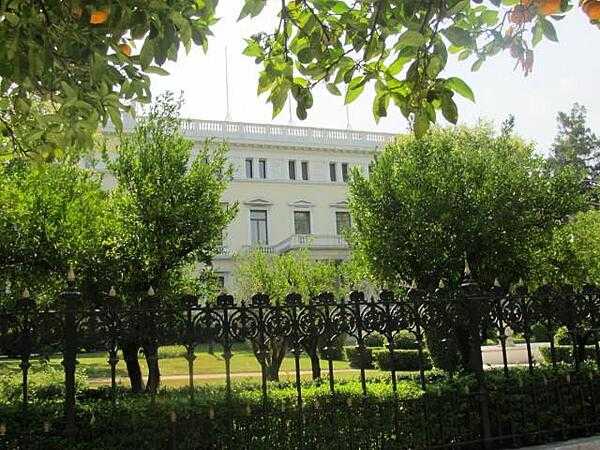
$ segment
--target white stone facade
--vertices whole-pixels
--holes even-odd
[[[201,144],[207,138],[225,139],[230,147],[229,157],[234,169],[234,175],[229,187],[222,197],[224,202],[239,202],[239,212],[228,228],[223,240],[222,252],[214,258],[213,266],[222,278],[226,288],[232,287],[233,255],[257,245],[267,252],[280,253],[307,246],[314,258],[338,260],[348,257],[348,246],[339,233],[348,220],[346,175],[353,166],[366,173],[377,151],[383,144],[393,138],[392,134],[314,128],[213,121],[185,121],[182,128],[185,135]],[[125,130],[134,125],[130,118],[124,122]]]

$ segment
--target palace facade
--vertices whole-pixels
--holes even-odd
[[[343,230],[351,224],[347,201],[347,182],[351,168],[355,167],[367,174],[378,149],[386,142],[393,138],[394,134],[346,130],[246,123],[226,121],[190,120],[182,122],[182,130],[185,136],[198,142],[198,147],[208,138],[224,139],[230,146],[229,156],[234,172],[230,185],[223,197],[223,202],[239,202],[239,212],[226,231],[220,253],[213,259],[213,266],[226,289],[233,286],[234,255],[257,246],[268,253],[282,253],[302,247],[307,248],[315,259],[341,260],[349,256],[349,248],[342,236]],[[134,125],[132,118],[124,118],[124,129],[131,129]]]

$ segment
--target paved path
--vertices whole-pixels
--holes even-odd
[[[593,437],[577,439],[538,446],[526,447],[527,450],[600,450],[600,436],[593,436]],[[521,449],[525,450],[525,448]]]
[[[225,379],[225,373],[206,373],[202,374],[194,374],[194,380],[214,380]],[[237,372],[235,373],[231,373],[231,378],[247,378],[262,377],[262,372]],[[161,381],[167,381],[188,380],[189,375],[185,374],[185,375],[161,375]],[[111,382],[110,378],[90,378],[88,381],[93,384],[106,384]],[[290,377],[295,376],[295,371],[280,370],[279,377]],[[344,373],[361,372],[358,369],[336,369],[334,373]],[[313,373],[309,370],[305,370],[300,372],[301,375],[310,375]],[[123,379],[127,379],[127,377],[117,377]],[[326,370],[322,370],[322,372],[327,372]],[[147,377],[143,377],[145,381]]]

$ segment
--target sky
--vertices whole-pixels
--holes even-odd
[[[588,125],[600,134],[600,30],[589,23],[587,18],[579,8],[574,8],[564,20],[555,23],[559,38],[559,44],[545,40],[536,47],[534,71],[526,78],[520,70],[514,70],[515,61],[506,52],[489,59],[478,72],[470,72],[471,60],[458,62],[452,54],[449,63],[441,76],[459,76],[469,84],[475,93],[476,103],[457,98],[461,124],[475,124],[480,120],[492,121],[497,127],[511,113],[516,119],[516,133],[535,144],[538,152],[547,153],[556,133],[556,116],[558,111],[567,111],[575,101],[588,107]],[[220,1],[217,13],[220,19],[210,40],[207,55],[197,46],[188,54],[182,51],[175,63],[170,62],[165,66],[170,76],[152,76],[152,88],[154,96],[166,90],[183,91],[185,102],[182,113],[185,118],[223,120],[226,116],[225,54],[227,50],[230,108],[231,121],[290,124],[290,117],[287,106],[278,117],[272,119],[271,106],[266,103],[266,96],[257,97],[256,90],[260,67],[254,63],[254,59],[243,55],[244,39],[258,31],[271,31],[274,14],[269,14],[268,8],[273,9],[276,5],[269,1],[266,12],[257,18],[237,21],[241,2]],[[314,105],[305,121],[292,117],[293,125],[346,129],[349,116],[352,129],[401,133],[407,131],[407,122],[393,104],[388,111],[388,116],[376,123],[372,115],[373,88],[365,90],[361,97],[348,107],[348,115],[342,97],[331,96],[322,86],[313,91]]]

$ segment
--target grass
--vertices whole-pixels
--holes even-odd
[[[187,385],[188,363],[184,356],[186,352],[184,346],[164,346],[159,350],[159,364],[164,384],[175,387]],[[221,354],[223,349],[215,345],[212,353],[208,352],[207,345],[197,347],[195,354],[194,373],[199,383],[223,383],[225,375],[225,362]],[[242,381],[248,379],[256,380],[257,376],[261,372],[261,367],[253,353],[246,345],[240,344],[233,347],[233,356],[231,360],[231,371],[236,380]],[[110,368],[107,362],[107,355],[102,353],[85,353],[78,355],[78,368],[85,372],[92,383],[99,384],[107,383],[110,376]],[[351,370],[348,361],[334,361],[335,379],[357,378],[358,370]],[[295,379],[295,362],[293,356],[287,355],[283,361],[280,371],[280,377],[282,381]],[[19,360],[0,360],[0,376],[11,373],[20,372]],[[120,361],[117,367],[117,376],[120,383],[127,384],[127,370],[120,354]],[[58,370],[62,370],[60,355],[55,355],[50,358],[48,364]],[[300,359],[300,367],[302,371],[311,371],[310,359],[304,355]],[[41,360],[33,360],[31,369],[33,373],[40,370],[47,363]],[[143,373],[147,373],[147,366],[144,357],[140,355],[139,360]],[[388,373],[377,370],[368,370],[370,376],[384,376]],[[328,364],[327,360],[321,360],[322,375],[327,375]],[[302,379],[311,379],[311,374],[302,374]],[[209,377],[220,373],[222,377]],[[238,374],[248,374],[247,378]]]

